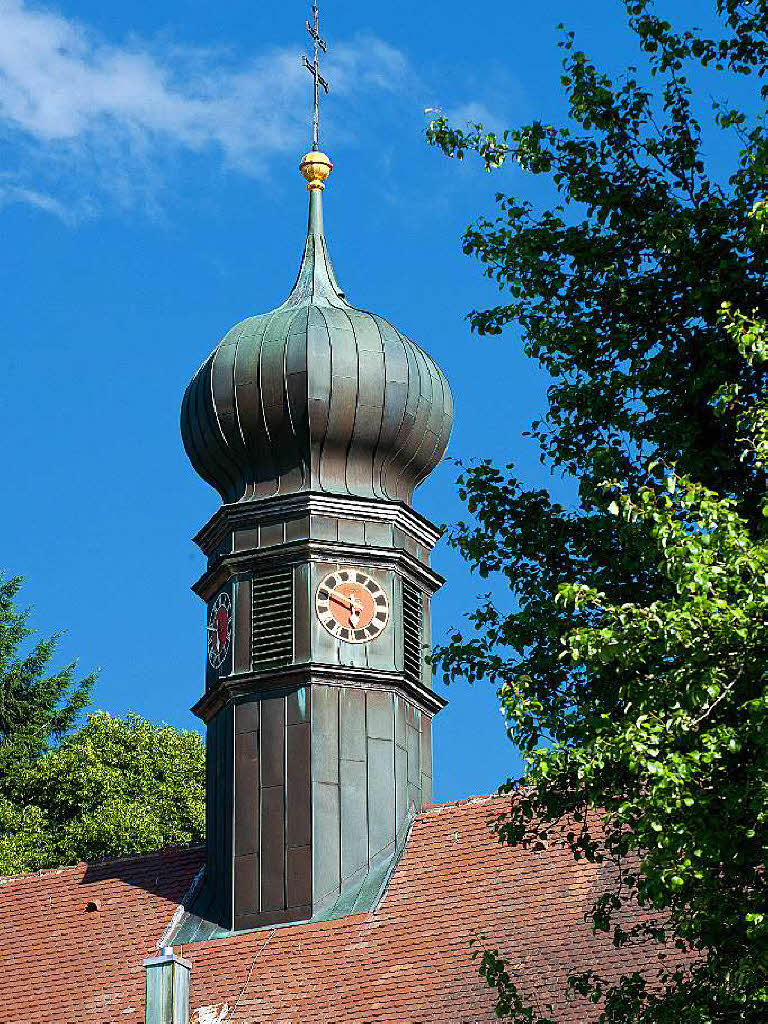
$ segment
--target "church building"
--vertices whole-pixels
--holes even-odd
[[[622,964],[608,937],[594,936],[584,917],[602,884],[599,865],[577,863],[561,848],[529,853],[499,845],[488,823],[503,810],[504,797],[480,796],[441,806],[432,803],[432,722],[445,703],[431,687],[431,598],[444,582],[429,563],[439,532],[414,507],[414,491],[437,466],[448,444],[453,418],[452,390],[433,357],[380,315],[353,306],[335,278],[324,230],[322,196],[333,165],[317,144],[317,102],[313,148],[299,164],[309,196],[308,232],[295,283],[281,306],[235,325],[192,377],[183,399],[180,430],[192,467],[221,495],[221,507],[195,538],[207,562],[194,589],[205,605],[206,659],[204,687],[194,710],[205,729],[207,749],[207,846],[54,869],[0,881],[0,1023],[13,1024],[325,1024],[336,1022],[475,1024],[494,1020],[495,993],[478,974],[475,939],[500,952],[530,1000],[562,1023],[595,1020],[597,1008],[564,997],[567,974],[590,964],[613,974]],[[323,84],[317,52],[325,49],[314,20],[312,72],[316,99]]]

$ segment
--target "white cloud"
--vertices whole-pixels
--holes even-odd
[[[0,181],[0,206],[18,202],[30,205],[45,212],[53,214],[63,220],[69,222],[72,218],[71,212],[68,207],[53,196],[14,184],[4,184]]]
[[[226,165],[248,174],[265,174],[275,155],[298,150],[306,144],[309,94],[307,72],[301,67],[297,50],[273,48],[242,64],[220,51],[200,51],[136,40],[114,46],[80,23],[47,9],[36,8],[21,0],[0,0],[0,145],[3,149],[3,175],[0,179],[0,203],[23,201],[68,219],[95,211],[107,196],[127,206],[152,204],[163,183],[163,161],[191,152],[215,151]],[[350,124],[350,104],[363,102],[366,91],[402,88],[410,74],[406,57],[383,41],[369,35],[335,43],[324,68],[338,99],[334,121]]]

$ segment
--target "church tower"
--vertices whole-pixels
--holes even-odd
[[[314,148],[300,162],[309,190],[308,234],[296,282],[287,299],[274,311],[249,318],[231,329],[193,377],[185,393],[180,421],[184,445],[194,469],[220,493],[223,504],[195,539],[207,559],[207,569],[193,588],[207,605],[207,655],[205,691],[193,710],[207,725],[207,856],[204,885],[195,913],[226,931],[361,912],[373,904],[399,854],[415,814],[432,798],[432,719],[445,702],[432,690],[430,664],[430,600],[443,581],[429,566],[438,530],[412,508],[414,490],[440,462],[452,428],[452,398],[445,376],[429,355],[379,315],[352,307],[335,279],[324,232],[322,194],[333,165],[317,146],[318,50],[324,49],[314,10],[314,63],[305,59],[315,84]]]

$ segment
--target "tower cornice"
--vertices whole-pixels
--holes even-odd
[[[384,522],[397,526],[431,551],[442,535],[441,530],[404,502],[372,499],[308,491],[275,496],[255,502],[230,503],[222,505],[195,536],[194,541],[207,556],[225,540],[228,531],[262,522],[268,522],[300,516],[303,514],[340,517],[363,522]]]
[[[247,570],[268,570],[274,567],[287,567],[304,563],[325,562],[338,562],[362,564],[387,570],[394,570],[423,588],[429,594],[435,594],[445,583],[444,578],[408,552],[384,547],[372,547],[341,542],[323,541],[310,539],[261,550],[252,550],[228,554],[222,557],[195,582],[191,589],[206,602],[223,586]]]
[[[402,693],[416,708],[432,716],[447,706],[447,701],[430,688],[405,679],[402,673],[367,669],[350,666],[330,666],[318,663],[308,663],[268,671],[241,673],[222,679],[190,708],[198,718],[207,722],[233,699],[257,694],[264,695],[281,690],[316,684],[336,686],[351,686],[365,690],[382,690]]]

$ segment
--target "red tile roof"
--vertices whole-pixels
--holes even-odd
[[[333,921],[263,930],[184,946],[183,955],[192,962],[191,999],[193,1024],[312,1024],[335,1022],[474,1024],[494,1020],[494,994],[478,975],[468,946],[473,935],[484,933],[519,973],[523,988],[543,1003],[556,1003],[556,1021],[571,1024],[594,1020],[596,1011],[588,1002],[563,1001],[564,979],[571,968],[598,964],[611,974],[628,954],[616,952],[607,936],[593,937],[583,916],[599,883],[598,869],[557,848],[535,854],[499,846],[487,825],[488,819],[499,810],[498,798],[484,797],[429,808],[419,816],[381,906],[372,913]],[[152,954],[203,861],[202,851],[195,848],[43,872],[0,881],[0,1018],[4,1024],[141,1024],[144,1020],[144,958]],[[636,949],[625,964],[638,966]],[[85,909],[92,900],[100,909]]]

